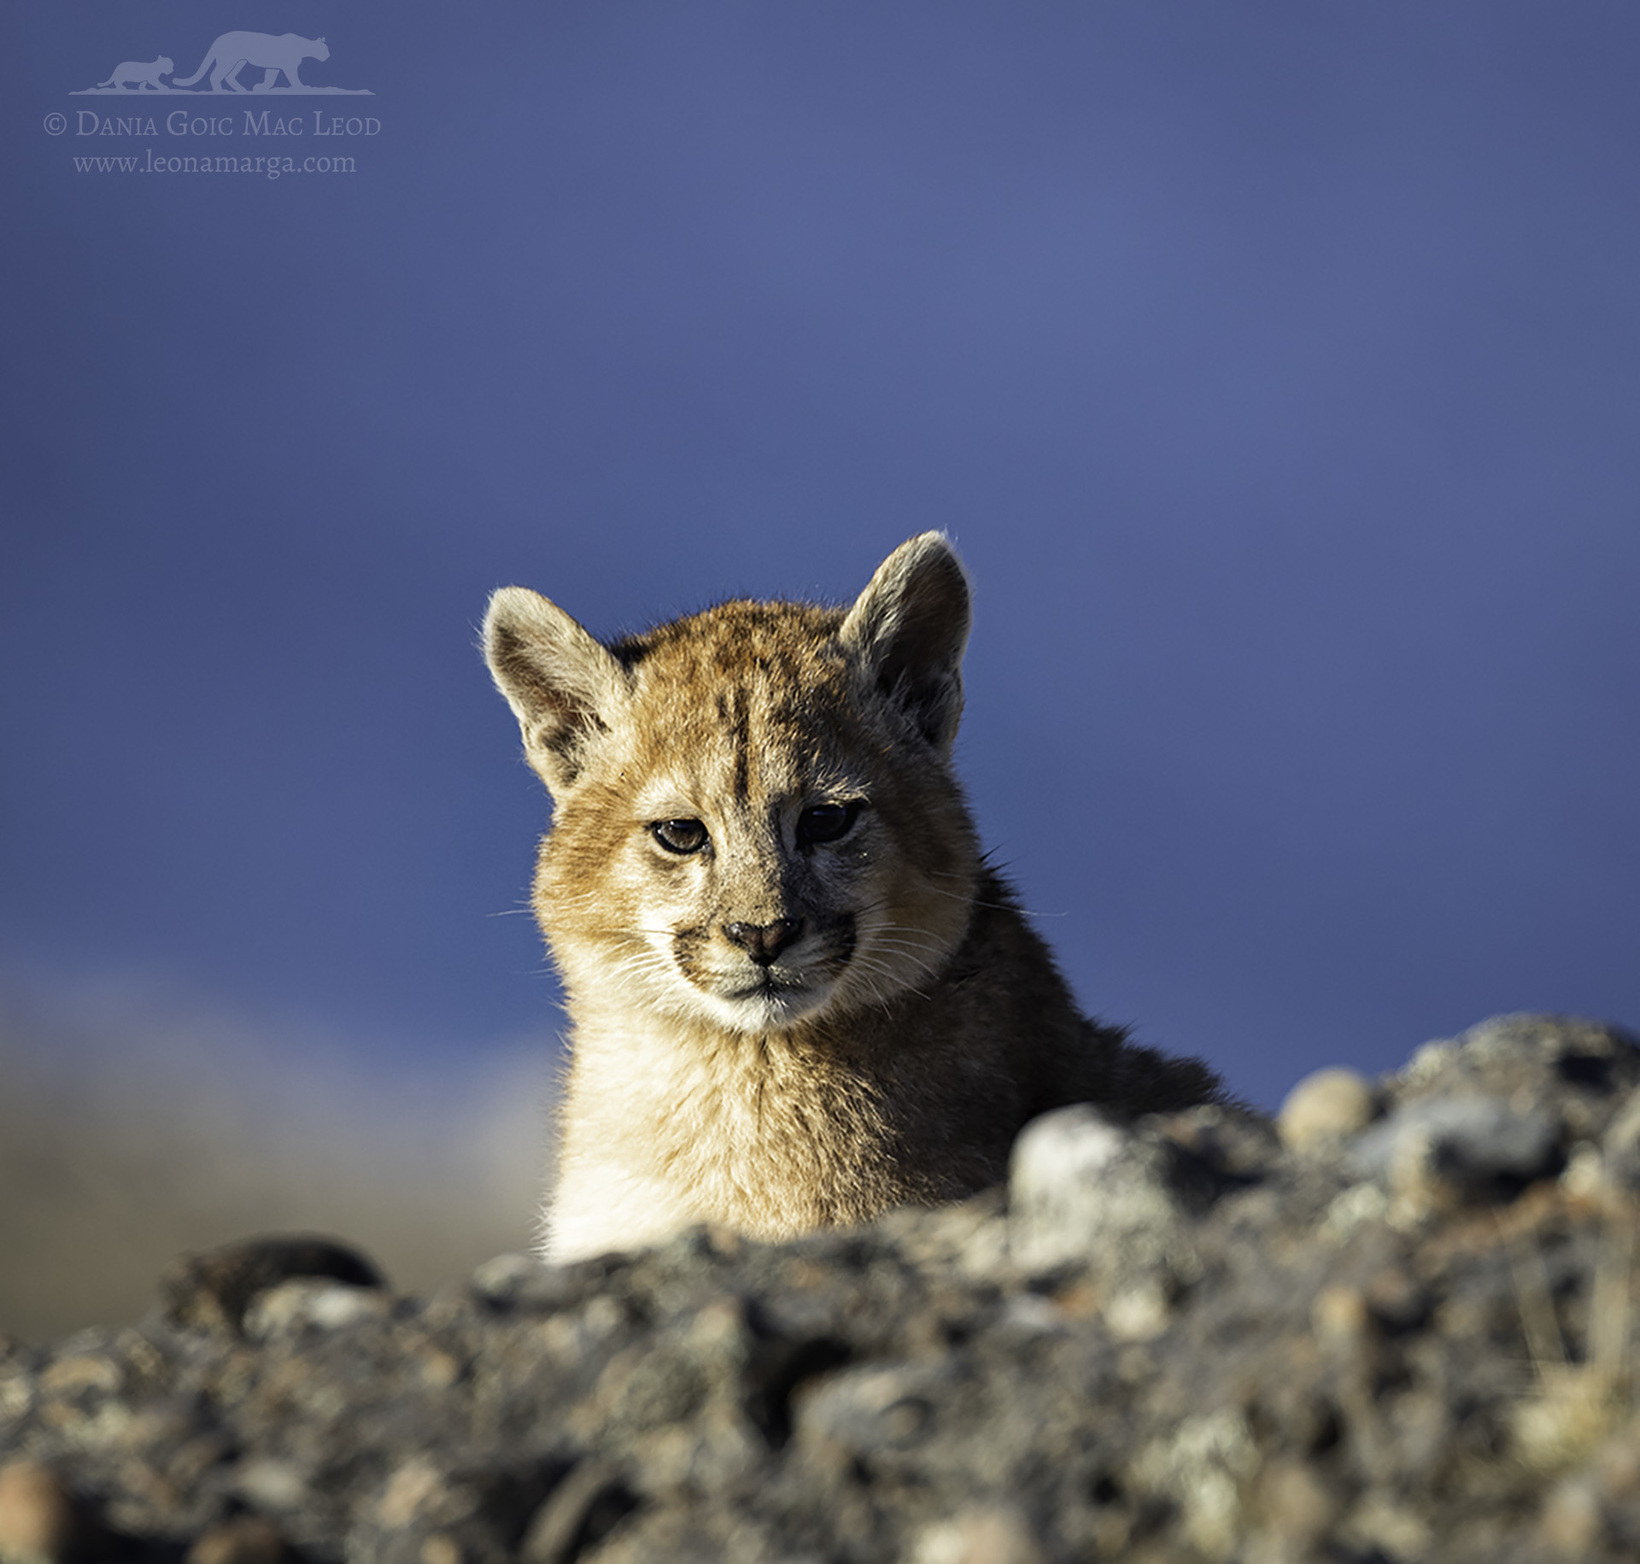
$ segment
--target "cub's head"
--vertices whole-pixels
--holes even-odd
[[[484,628],[488,666],[522,726],[526,757],[554,796],[554,824],[541,849],[534,904],[575,1003],[640,1007],[750,1033],[783,1030],[807,1019],[881,1004],[936,975],[965,933],[978,866],[976,843],[949,758],[963,705],[960,666],[971,614],[962,566],[942,535],[929,532],[895,551],[848,611],[788,603],[731,602],[604,647],[558,607],[526,588],[503,588],[492,597]]]

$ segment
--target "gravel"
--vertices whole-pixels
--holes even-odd
[[[1276,1121],[1217,1106],[1118,1127],[1084,1106],[1045,1116],[1020,1137],[1009,1187],[943,1210],[895,1212],[868,1227],[769,1246],[702,1229],[653,1251],[550,1269],[509,1254],[427,1296],[395,1296],[370,1261],[334,1239],[262,1238],[177,1264],[145,1319],[35,1348],[0,1338],[0,1560],[256,1564],[297,1561],[751,1564],[1057,1564],[1071,1560],[1494,1564],[1640,1557],[1640,1406],[1630,1381],[1634,1232],[1640,1188],[1640,1046],[1613,1027],[1552,1017],[1514,1015],[1423,1048],[1399,1074],[1374,1082],[1333,1070],[1298,1084]]]

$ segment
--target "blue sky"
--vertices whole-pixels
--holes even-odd
[[[0,973],[33,1009],[118,973],[408,1074],[458,1075],[520,1035],[553,1036],[556,992],[522,903],[546,807],[474,648],[486,593],[517,580],[609,634],[734,594],[850,598],[898,541],[933,526],[952,533],[977,584],[961,762],[979,821],[1089,1009],[1212,1062],[1261,1103],[1325,1062],[1392,1069],[1419,1043],[1507,1009],[1563,1009],[1640,1025],[1635,594],[1640,575],[1640,13],[1606,4],[718,4],[281,2],[256,14],[200,0],[21,0],[0,71],[8,104],[0,387]],[[154,96],[155,137],[77,136],[80,95],[119,62],[169,55],[190,75],[218,32],[240,26],[328,39],[305,82],[371,89],[370,99],[262,98],[305,117],[340,102],[380,119],[348,175],[80,173],[75,156],[222,151],[164,129],[176,98]],[[234,154],[316,150],[247,137],[238,103]]]

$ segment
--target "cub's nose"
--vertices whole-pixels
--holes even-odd
[[[723,933],[728,940],[746,950],[751,959],[760,966],[767,966],[773,963],[781,952],[799,938],[803,927],[801,919],[779,919],[766,924],[753,924],[742,922],[733,922],[723,925]]]

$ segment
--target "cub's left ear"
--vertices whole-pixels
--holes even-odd
[[[924,737],[939,750],[948,751],[956,735],[964,702],[960,666],[971,623],[970,595],[964,570],[945,535],[929,531],[903,544],[878,569],[848,613],[838,636],[845,649],[858,658],[879,690],[908,714]]]
[[[522,587],[504,587],[492,594],[484,625],[485,655],[494,680],[519,721],[527,759],[555,798],[561,797],[581,775],[589,752],[622,711],[628,683],[619,662],[567,613],[539,594]]]

